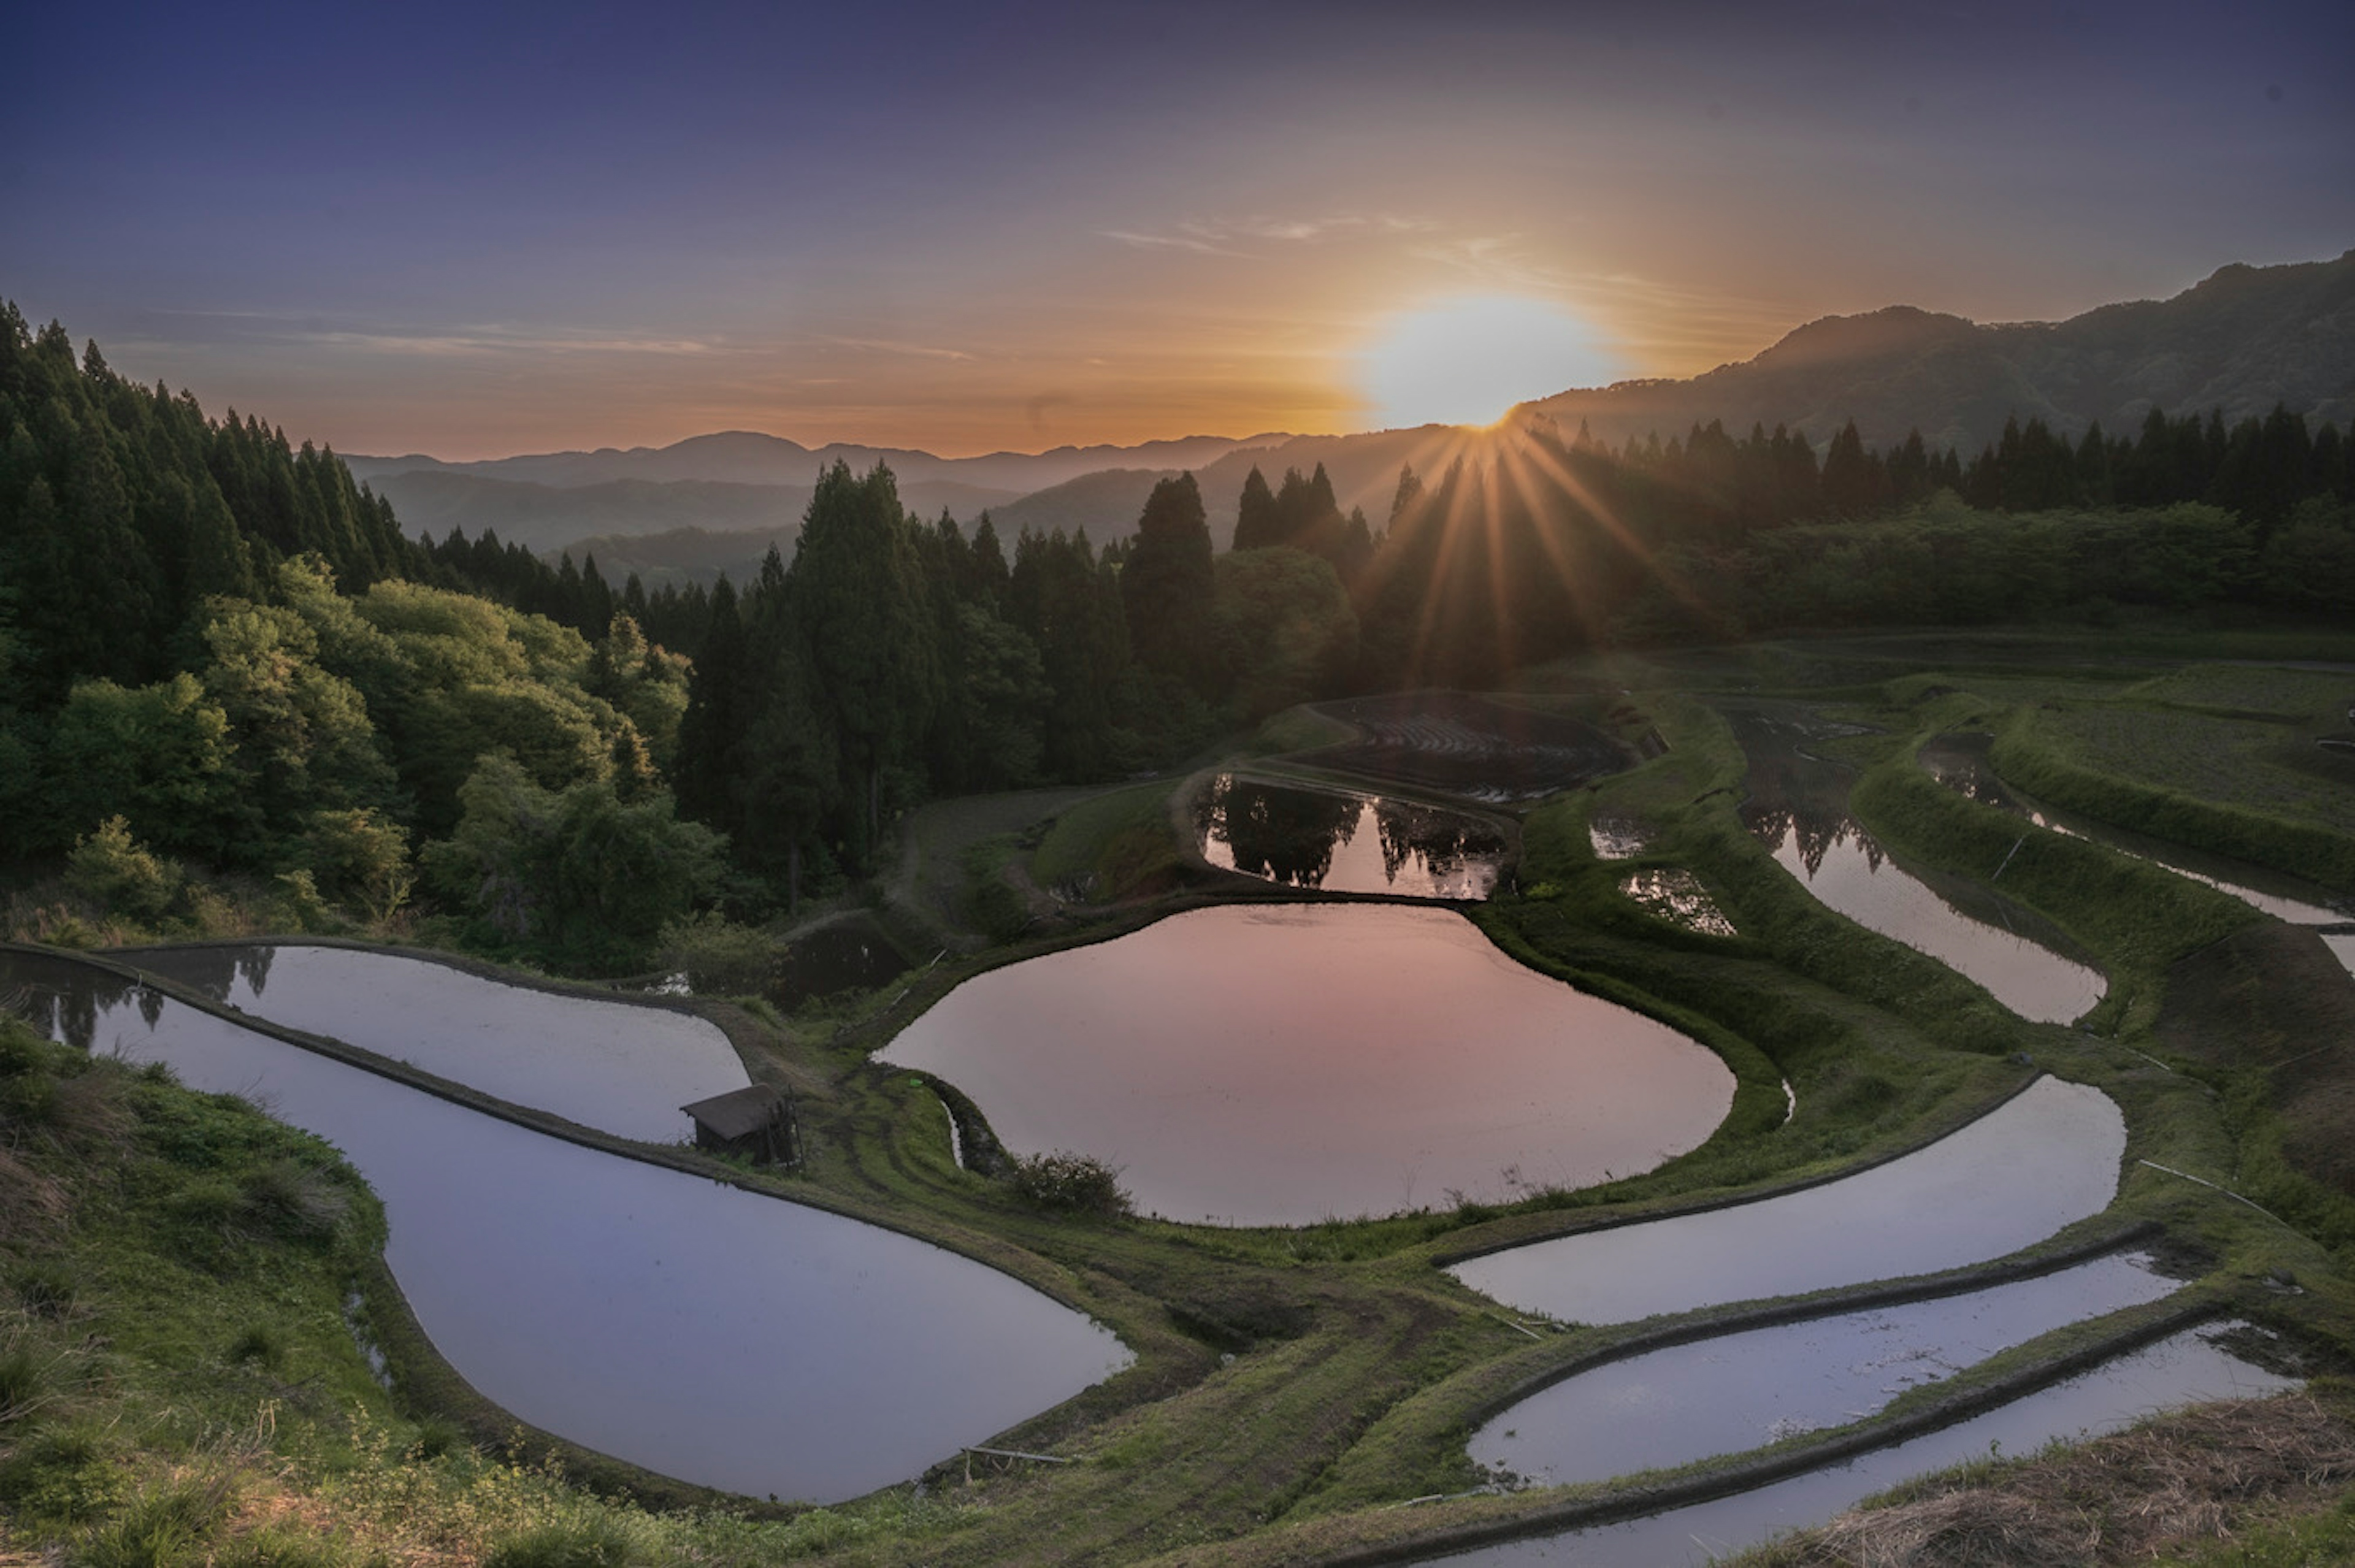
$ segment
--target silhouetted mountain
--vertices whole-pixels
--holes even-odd
[[[1808,323],[1752,359],[1685,380],[1633,381],[1594,390],[1572,390],[1521,406],[1518,415],[1551,417],[1570,434],[1583,421],[1596,438],[1619,445],[1630,437],[1682,435],[1693,423],[1719,420],[1737,436],[1755,423],[1789,425],[1819,449],[1852,417],[1867,444],[1887,450],[1916,427],[1934,447],[1953,445],[1968,456],[1998,437],[2007,418],[2036,419],[2073,435],[2097,419],[2112,433],[2131,433],[2153,407],[2173,416],[2222,409],[2228,424],[2283,404],[2314,422],[2347,423],[2355,414],[2355,251],[2336,261],[2261,268],[2231,264],[2172,300],[2106,305],[2062,322],[1986,325],[1904,306]]]
[[[346,460],[356,476],[382,489],[380,479],[400,474],[437,473],[572,489],[623,480],[658,483],[712,481],[741,485],[813,486],[819,473],[839,458],[861,474],[880,461],[890,466],[904,495],[912,485],[945,482],[1012,495],[1028,494],[1115,466],[1167,470],[1199,467],[1241,448],[1273,445],[1288,438],[1276,433],[1246,438],[1193,437],[1149,442],[1137,446],[1060,447],[1036,454],[1006,453],[947,459],[917,450],[836,443],[812,449],[781,437],[742,431],[694,437],[666,447],[537,454],[467,463],[449,463],[419,454],[396,457],[355,456]]]
[[[1551,418],[1568,437],[1582,424],[1611,445],[1719,421],[1738,439],[1754,425],[1790,427],[1820,451],[1851,417],[1868,446],[1890,451],[1917,427],[1930,445],[1974,456],[2015,416],[2073,436],[2096,419],[2114,434],[2131,434],[2153,407],[2172,415],[2222,409],[2228,422],[2268,412],[2278,400],[2313,423],[2355,421],[2355,251],[2336,261],[2262,268],[2232,264],[2174,299],[2106,305],[2062,322],[1987,325],[1905,305],[1807,323],[1753,357],[1689,379],[1644,380],[1561,393],[1520,406],[1517,419]],[[819,471],[840,457],[857,471],[889,463],[908,509],[928,517],[945,508],[968,526],[986,507],[1008,540],[1020,530],[1085,529],[1098,545],[1129,536],[1155,480],[1182,469],[1196,472],[1215,543],[1231,542],[1243,475],[1254,465],[1275,485],[1286,469],[1326,467],[1343,512],[1359,507],[1377,531],[1386,525],[1402,464],[1431,480],[1459,453],[1479,459],[1478,432],[1429,427],[1335,436],[1209,437],[944,459],[922,451],[838,443],[812,449],[781,437],[738,431],[698,437],[666,447],[559,453],[454,464],[422,456],[346,458],[351,472],[391,500],[409,530],[496,528],[501,538],[548,551],[595,535],[644,535],[684,528],[760,535],[739,557],[756,561],[772,537],[791,537]],[[700,575],[724,546],[714,543],[677,568]]]
[[[1135,534],[1145,501],[1157,483],[1180,472],[1175,469],[1110,468],[1077,477],[992,508],[993,522],[1001,539],[1010,539],[1025,528],[1039,533],[1087,531],[1092,542],[1099,546]]]
[[[368,481],[376,493],[390,500],[406,531],[442,537],[454,526],[474,538],[493,528],[502,540],[545,552],[567,547],[591,535],[634,536],[693,528],[720,533],[760,530],[765,542],[751,553],[756,560],[771,534],[796,534],[813,485],[678,479],[661,482],[633,478],[568,486],[488,477],[446,468],[389,473]],[[1016,493],[948,481],[919,481],[900,485],[902,502],[920,515],[935,515],[944,507],[962,517],[1016,497]]]

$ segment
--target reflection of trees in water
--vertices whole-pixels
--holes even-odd
[[[1394,884],[1401,869],[1413,858],[1421,858],[1428,876],[1436,882],[1453,879],[1463,871],[1467,860],[1497,859],[1506,848],[1501,837],[1486,826],[1461,814],[1384,798],[1374,802],[1385,877]]]
[[[248,982],[256,997],[261,994],[275,951],[268,946],[199,946],[156,952],[142,958],[144,966],[218,1001],[228,1001],[239,979]]]
[[[1884,849],[1851,816],[1784,806],[1779,809],[1747,809],[1742,815],[1754,836],[1772,848],[1779,847],[1787,835],[1793,838],[1808,880],[1819,875],[1824,859],[1833,848],[1852,840],[1860,848],[1870,871],[1878,873],[1886,858]]]
[[[131,996],[152,1029],[160,1017],[165,997],[155,990],[101,970],[56,964],[26,964],[20,961],[0,968],[0,1000],[41,1032],[86,1051],[96,1049],[99,1018]]]
[[[1197,809],[1197,825],[1206,840],[1214,838],[1229,846],[1235,869],[1292,886],[1316,889],[1328,873],[1336,848],[1352,841],[1365,804],[1359,798],[1259,784],[1228,774],[1217,778]]]
[[[1196,826],[1203,839],[1226,844],[1236,869],[1295,887],[1320,888],[1330,873],[1337,850],[1353,842],[1370,807],[1385,880],[1393,884],[1417,861],[1432,882],[1442,882],[1462,876],[1468,862],[1498,859],[1506,850],[1502,837],[1487,826],[1463,814],[1400,801],[1263,784],[1220,774],[1196,805]]]

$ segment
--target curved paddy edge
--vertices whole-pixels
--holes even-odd
[[[98,969],[241,1029],[402,1084],[470,1110],[584,1148],[730,1186],[757,1196],[835,1214],[931,1244],[1006,1275],[1064,1307],[1103,1323],[1135,1358],[1129,1367],[1007,1429],[1015,1432],[1081,1401],[1100,1400],[1107,1383],[1154,1389],[1202,1360],[1200,1350],[1164,1326],[1158,1307],[1116,1290],[1077,1288],[1069,1270],[996,1237],[946,1225],[921,1226],[906,1214],[814,1187],[792,1193],[685,1147],[639,1143],[504,1100],[339,1040],[294,1029],[216,1002],[200,992],[104,954],[0,940],[0,950]],[[650,1495],[705,1498],[723,1495],[657,1474],[529,1426],[478,1392],[441,1353],[415,1319],[389,1268],[379,1254],[363,1291],[396,1381],[496,1444],[518,1431],[584,1467],[577,1473],[602,1487],[639,1490],[642,1482]],[[383,1322],[375,1318],[379,1284],[391,1289]],[[486,966],[475,972],[496,979],[505,976]],[[582,994],[557,985],[557,994]],[[672,1002],[671,1010],[698,1011]]]
[[[1454,1523],[1408,1540],[1341,1550],[1308,1559],[1317,1568],[1389,1568],[1518,1540],[1616,1523],[1751,1490],[1935,1431],[2005,1404],[2231,1310],[2232,1303],[2195,1286],[2176,1296],[2118,1315],[2118,1326],[2064,1351],[1966,1385],[1969,1372],[1939,1386],[1942,1392],[1919,1404],[1790,1442],[1728,1465],[1714,1466],[1663,1482],[1582,1488],[1585,1495],[1502,1518]]]
[[[2132,1247],[2154,1243],[2167,1234],[2166,1225],[2155,1220],[2139,1220],[2057,1246],[2047,1243],[2009,1257],[1901,1280],[1870,1282],[1762,1302],[1699,1309],[1648,1327],[1638,1326],[1607,1344],[1585,1348],[1559,1360],[1535,1347],[1514,1360],[1533,1364],[1508,1385],[1461,1409],[1461,1420],[1476,1427],[1513,1405],[1561,1381],[1599,1367],[1656,1350],[1811,1319],[1956,1296],[2060,1272]],[[1508,1369],[1492,1366],[1474,1375],[1493,1375]]]
[[[1826,1171],[1805,1177],[1690,1200],[1678,1200],[1637,1211],[1598,1217],[1569,1213],[1551,1223],[1471,1244],[1440,1248],[1427,1255],[1431,1266],[1443,1270],[1473,1259],[1575,1234],[1586,1234],[1744,1206],[1817,1188],[1864,1173],[1922,1151],[2001,1109],[2050,1073],[2033,1069],[2018,1083],[1951,1122],[1942,1123],[1917,1138]],[[1775,1123],[1779,1125],[1784,1101],[1778,1078],[1772,1090]]]

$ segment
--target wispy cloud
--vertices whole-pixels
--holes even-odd
[[[1184,220],[1163,231],[1124,229],[1099,231],[1102,237],[1139,249],[1179,250],[1196,253],[1242,258],[1264,253],[1271,248],[1425,232],[1437,228],[1430,220],[1389,214],[1342,213],[1302,218],[1255,216]]]
[[[1245,255],[1244,251],[1214,244],[1206,240],[1184,233],[1155,234],[1130,230],[1115,229],[1100,231],[1103,237],[1138,249],[1180,250],[1196,253],[1236,257]]]
[[[975,361],[975,356],[964,350],[885,339],[837,336],[825,338],[828,343],[842,347],[911,357],[964,362]]]
[[[372,352],[425,356],[538,354],[653,355],[669,357],[704,355],[718,352],[718,345],[696,339],[516,331],[496,328],[461,328],[437,333],[333,331],[301,334],[304,341],[334,347],[357,347]]]
[[[496,323],[471,323],[406,325],[367,321],[339,320],[315,314],[238,311],[155,310],[143,313],[139,322],[142,336],[158,343],[258,343],[337,347],[419,357],[558,353],[680,356],[713,354],[726,347],[719,340],[618,332],[603,327],[566,328]]]

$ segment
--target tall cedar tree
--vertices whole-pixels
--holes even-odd
[[[837,739],[847,793],[858,804],[844,825],[852,862],[868,867],[879,839],[885,773],[917,763],[916,748],[939,695],[939,673],[914,528],[900,507],[891,472],[879,464],[862,478],[839,459],[821,475],[807,508],[787,591]]]
[[[1191,473],[1156,483],[1141,513],[1136,535],[1121,569],[1119,579],[1133,656],[1148,671],[1183,683],[1206,696],[1216,676],[1204,656],[1216,586],[1211,542],[1199,491]]]

